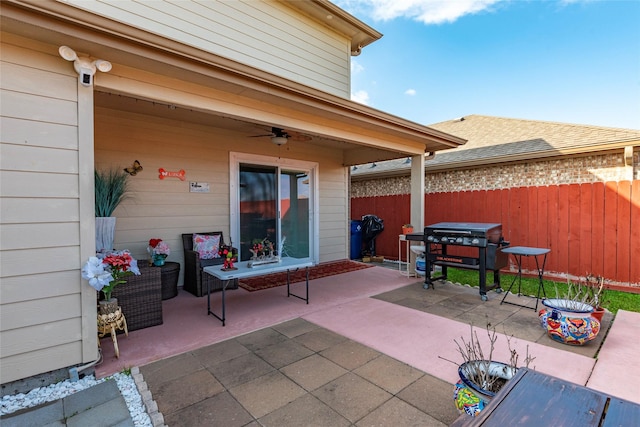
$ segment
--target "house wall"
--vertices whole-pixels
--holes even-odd
[[[83,301],[96,292],[81,283],[80,273],[82,233],[80,219],[82,185],[80,181],[81,159],[85,156],[80,148],[78,135],[77,76],[65,61],[61,62],[56,49],[3,33],[0,49],[1,129],[0,151],[0,339],[2,343],[0,355],[0,379],[2,383],[95,359],[97,352],[95,317],[92,325],[83,325]]]
[[[151,1],[146,2],[91,0],[67,0],[63,2],[93,12],[203,50],[345,98],[350,97],[350,40],[293,9],[284,2],[274,1],[209,1],[205,2],[185,1],[181,2]]]
[[[87,195],[87,188],[93,189],[94,137],[80,139],[79,118],[79,92],[78,77],[68,62],[59,57],[56,47],[2,33],[0,72],[1,105],[0,208],[0,300],[1,382],[5,383],[92,361],[97,357],[97,339],[95,317],[95,291],[80,277],[80,269],[87,257],[86,248],[93,245],[93,215],[82,214],[93,209],[93,194]],[[260,142],[207,126],[98,107],[95,111],[95,168],[126,167],[138,159],[145,169],[132,179],[132,196],[115,210],[117,219],[115,247],[131,249],[136,258],[147,259],[146,247],[150,238],[160,237],[168,242],[172,251],[169,260],[182,262],[182,244],[178,239],[182,232],[222,230],[229,236],[229,154],[230,150],[319,162],[319,262],[347,258],[348,174],[342,163],[342,152],[295,142],[279,148],[265,139]],[[159,167],[170,171],[184,169],[188,180],[158,179]],[[211,193],[189,193],[188,181],[210,182]],[[122,77],[123,85],[131,84]]]
[[[183,263],[182,233],[222,230],[228,242],[230,225],[229,164],[230,151],[319,162],[319,228],[320,262],[347,258],[347,240],[345,226],[348,217],[347,178],[346,168],[342,167],[340,151],[327,149],[321,152],[307,144],[295,142],[279,147],[265,139],[257,140],[212,127],[104,108],[97,108],[95,121],[96,133],[96,169],[125,168],[138,159],[144,170],[131,177],[131,195],[113,213],[117,219],[114,245],[118,249],[129,249],[137,259],[148,259],[146,249],[150,238],[161,238],[170,245],[171,253],[167,260]],[[170,171],[185,170],[186,181],[175,178],[159,179],[158,168]],[[210,187],[210,193],[189,193],[189,181],[207,182]],[[184,283],[182,268],[178,284]]]
[[[621,163],[619,153],[516,165],[509,165],[464,171],[456,171],[427,174],[426,187],[430,189],[425,196],[425,225],[443,221],[494,222],[503,224],[503,236],[514,245],[552,248],[545,271],[559,275],[583,276],[588,273],[600,275],[612,281],[627,283],[640,283],[640,264],[633,262],[632,254],[640,252],[640,180],[628,181],[624,179],[628,170]],[[398,237],[402,226],[409,218],[408,177],[352,182],[351,218],[359,219],[366,214],[376,214],[384,220],[386,230],[376,238],[376,253],[390,259],[398,259]],[[638,152],[633,157],[637,168]]]

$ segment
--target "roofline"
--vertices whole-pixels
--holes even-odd
[[[618,150],[628,146],[640,146],[640,140],[636,139],[629,139],[611,143],[586,146],[575,147],[564,149],[557,149],[541,151],[530,153],[521,153],[510,155],[495,156],[477,161],[472,160],[466,161],[444,163],[430,166],[428,162],[424,163],[426,172],[468,168],[489,165],[497,163],[526,162],[540,159],[559,158],[580,154],[581,155],[587,155],[595,153],[609,152]]]
[[[327,0],[289,1],[283,1],[289,6],[304,12],[320,22],[350,37],[351,41],[351,54],[355,56],[359,55],[362,48],[378,40],[382,37],[381,33],[334,4]]]
[[[640,148],[640,140],[624,140],[613,144],[593,146],[586,150],[582,147],[563,150],[550,150],[542,152],[530,153],[520,153],[516,155],[510,155],[487,158],[480,161],[470,161],[446,163],[430,166],[429,161],[425,161],[425,174],[437,172],[478,168],[488,166],[494,166],[498,163],[502,164],[509,163],[524,163],[539,160],[562,159],[573,155],[586,156],[594,154],[600,154],[613,153],[623,149],[628,146],[631,146]],[[351,181],[360,181],[372,179],[406,176],[410,175],[411,171],[411,167],[398,167],[400,168],[386,170],[381,172],[362,172],[351,176]],[[535,153],[535,157],[530,155]]]

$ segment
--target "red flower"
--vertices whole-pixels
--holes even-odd
[[[130,270],[130,266],[132,258],[129,254],[123,253],[124,254],[112,255],[106,256],[102,261],[112,267],[112,274],[114,274],[114,277],[117,281],[121,274]]]
[[[161,239],[150,239],[149,244],[152,248],[154,248],[163,240]]]

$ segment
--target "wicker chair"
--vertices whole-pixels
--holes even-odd
[[[223,234],[220,230],[213,232],[207,232],[182,234],[184,253],[184,282],[183,289],[198,297],[205,295],[207,290],[207,281],[210,281],[209,285],[212,292],[221,291],[223,283],[218,279],[202,271],[204,267],[223,264],[223,258],[205,259],[200,259],[199,253],[193,250],[193,234],[214,235],[219,235],[221,245],[223,242]],[[226,289],[238,289],[238,280],[234,279]]]

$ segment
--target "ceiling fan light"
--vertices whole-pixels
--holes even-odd
[[[274,136],[271,138],[271,142],[279,146],[282,145],[286,144],[288,140],[288,138],[283,136]]]

